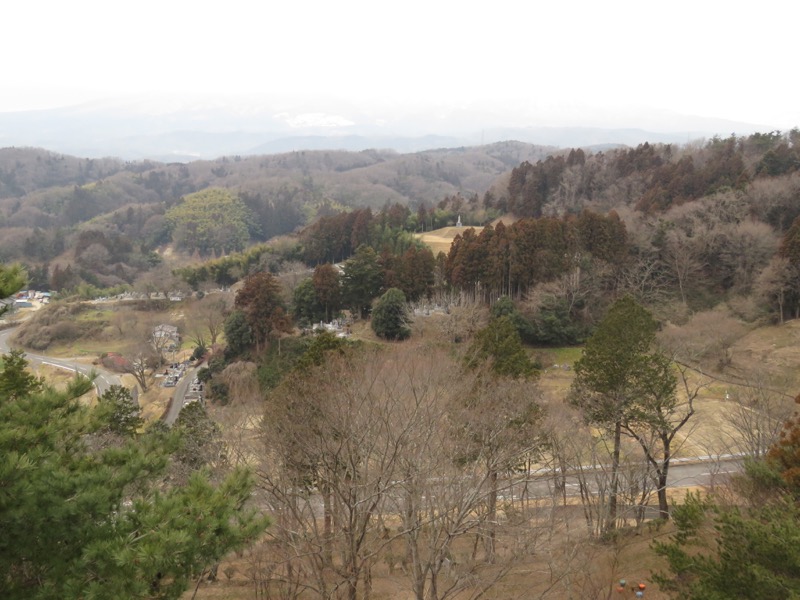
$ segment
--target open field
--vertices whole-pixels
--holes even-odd
[[[470,228],[474,229],[476,234],[480,233],[484,227],[459,227],[451,226],[420,234],[415,234],[415,237],[430,247],[435,257],[440,252],[447,255],[453,240],[457,235],[462,234],[465,230]]]
[[[447,255],[453,240],[457,235],[462,234],[467,229],[474,229],[477,236],[484,228],[480,226],[450,226],[419,234],[414,234],[414,237],[430,247],[435,257],[440,251]],[[506,216],[497,219],[490,224],[495,227],[501,220],[506,227],[519,219],[510,216]]]

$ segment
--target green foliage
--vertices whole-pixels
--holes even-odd
[[[307,278],[297,285],[294,290],[292,296],[292,315],[294,319],[304,326],[309,326],[313,323],[318,322],[325,318],[325,310],[318,300],[312,278]]]
[[[0,300],[3,300],[11,296],[24,287],[27,281],[27,276],[23,268],[19,265],[5,266],[0,263]],[[9,309],[3,304],[0,308],[0,317]]]
[[[182,202],[169,209],[165,216],[171,227],[173,240],[178,247],[189,251],[198,250],[204,254],[211,252],[230,252],[243,250],[251,238],[253,223],[252,215],[246,205],[228,190],[216,188],[210,188],[184,197]]]
[[[582,358],[575,363],[575,380],[573,386],[573,401],[583,409],[590,423],[613,423],[621,420],[637,395],[637,385],[645,382],[650,366],[650,351],[658,325],[650,313],[631,298],[626,296],[616,302],[588,340]]]
[[[360,318],[369,313],[373,299],[379,296],[382,284],[383,275],[377,254],[371,247],[363,245],[358,247],[353,257],[346,261],[342,278],[342,293],[345,301],[351,308]]]
[[[699,494],[688,494],[684,504],[675,508],[673,512],[676,531],[666,542],[656,542],[653,547],[656,553],[666,559],[669,566],[669,573],[659,573],[653,579],[674,598],[702,600],[724,600],[730,598],[749,600],[771,600],[777,598],[800,598],[800,509],[793,500],[780,500],[747,510],[715,506],[710,500],[701,498]]]
[[[316,266],[312,277],[304,280],[294,289],[292,300],[292,315],[306,326],[321,321],[328,321],[340,311],[342,303],[342,290],[339,272],[333,265],[326,263]]]
[[[134,436],[144,424],[139,406],[133,399],[129,389],[118,385],[113,385],[99,397],[99,405],[109,411],[108,422],[108,427],[111,432],[128,437]]]
[[[767,503],[779,495],[791,490],[784,479],[780,466],[767,457],[768,460],[746,457],[743,462],[743,472],[732,477],[730,486],[742,497],[747,498],[751,505],[755,505]]]
[[[209,368],[207,368],[198,370],[197,375],[198,380],[204,384],[210,382],[214,375],[214,372]]]
[[[677,379],[670,358],[653,348],[657,324],[649,312],[628,296],[614,303],[585,346],[584,354],[575,364],[575,377],[572,387],[570,401],[582,411],[587,422],[613,431],[613,448],[611,452],[611,487],[609,495],[609,512],[603,527],[606,533],[616,526],[616,511],[622,432],[638,441],[649,464],[654,467],[661,518],[669,518],[669,505],[666,493],[667,477],[672,454],[671,447],[673,438],[694,413],[691,396],[682,414],[676,414],[677,401],[676,396]]]
[[[535,337],[535,332],[532,325],[518,310],[512,299],[507,296],[502,296],[492,305],[490,313],[493,320],[505,316],[509,318],[518,332],[522,340],[527,343],[533,342]]]
[[[234,310],[226,319],[224,323],[225,338],[227,344],[226,351],[226,355],[233,357],[239,356],[248,350],[254,342],[252,331],[247,318],[244,312],[240,310]]]
[[[203,472],[195,473],[184,487],[166,487],[162,481],[172,447],[169,433],[155,431],[123,438],[118,445],[98,445],[92,441],[111,426],[112,410],[87,408],[77,399],[92,387],[86,378],[75,378],[63,392],[48,388],[24,394],[25,386],[0,394],[0,540],[0,578],[4,597],[12,600],[114,598],[178,599],[191,581],[205,568],[257,537],[267,525],[267,520],[244,508],[254,486],[251,473],[236,469],[214,487]]]
[[[519,334],[512,320],[507,316],[502,316],[491,320],[487,326],[477,333],[465,358],[465,363],[468,369],[478,369],[488,362],[492,373],[498,376],[514,378],[527,378],[537,374],[537,369],[530,360],[524,348]]]
[[[324,361],[326,356],[330,353],[334,352],[339,354],[343,354],[346,348],[352,346],[352,343],[345,339],[338,337],[331,332],[323,331],[314,336],[311,342],[296,362],[295,369],[300,372],[307,371],[315,366],[320,366]]]
[[[202,369],[201,372],[206,371],[211,375],[215,375],[222,372],[228,364],[229,362],[224,355],[220,354],[214,354],[209,360],[207,365],[207,369]]]
[[[371,326],[376,335],[387,340],[405,340],[412,334],[409,326],[410,318],[405,296],[402,291],[396,288],[389,288],[376,303],[372,313]]]
[[[12,401],[19,397],[23,397],[40,391],[44,384],[43,380],[34,376],[28,369],[28,365],[23,351],[14,349],[2,357],[2,370],[0,374],[0,401]]]
[[[193,351],[190,358],[192,361],[196,361],[202,359],[208,351],[208,349],[205,345],[201,344],[196,346]]]
[[[575,322],[569,310],[566,300],[548,295],[538,309],[530,326],[530,342],[548,346],[558,346],[578,344],[584,341],[586,334],[585,327]]]
[[[221,432],[218,424],[210,418],[203,404],[197,401],[186,404],[182,407],[174,426],[180,437],[180,446],[175,454],[176,458],[192,469],[199,469],[219,462],[222,452]]]
[[[309,345],[310,338],[306,336],[300,337],[288,337],[281,340],[280,347],[274,343],[259,358],[257,374],[260,389],[265,392],[278,386],[285,376],[294,369]]]
[[[228,404],[230,400],[230,394],[229,387],[225,382],[213,379],[210,382],[208,389],[210,399],[215,403],[223,406]]]

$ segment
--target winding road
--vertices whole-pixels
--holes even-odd
[[[97,394],[101,395],[113,385],[122,385],[120,377],[112,372],[107,370],[75,361],[30,353],[26,351],[25,358],[33,365],[46,365],[82,374],[93,379]],[[172,402],[163,420],[171,426],[177,418],[184,403],[186,392],[192,380],[196,375],[198,368],[192,368],[182,377],[175,389]],[[17,328],[14,327],[0,331],[0,353],[7,353],[13,348],[10,340]]]
[[[122,385],[120,378],[115,374],[109,371],[91,365],[87,365],[73,360],[69,360],[40,355],[32,354],[26,351],[25,358],[33,365],[46,365],[61,369],[79,373],[90,378],[94,377],[94,384],[98,394],[101,395],[113,385]],[[17,328],[15,327],[0,331],[0,353],[8,353],[12,348],[10,343],[10,339]]]

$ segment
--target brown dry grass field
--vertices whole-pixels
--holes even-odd
[[[430,232],[419,234],[415,234],[415,237],[431,248],[435,257],[440,252],[447,255],[450,249],[452,242],[456,235],[463,233],[468,227],[457,227],[453,226],[438,229]],[[477,235],[484,227],[472,227]]]
[[[464,226],[460,227],[450,226],[419,234],[414,234],[414,237],[430,247],[435,257],[440,251],[447,255],[453,240],[458,234],[462,234],[467,229],[474,229],[476,234],[480,234],[484,227],[476,226]],[[504,216],[492,222],[492,226],[495,226],[502,221],[506,227],[518,219],[508,216]]]

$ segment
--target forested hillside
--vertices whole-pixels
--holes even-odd
[[[192,583],[196,597],[387,598],[596,598],[629,593],[628,581],[660,583],[652,597],[733,597],[750,580],[772,597],[797,588],[796,524],[798,423],[790,418],[797,386],[795,349],[800,302],[800,131],[710,140],[683,147],[650,144],[604,151],[538,149],[515,143],[421,154],[311,152],[174,165],[91,162],[30,150],[4,150],[3,184],[1,261],[25,263],[30,287],[54,290],[54,300],[19,326],[10,341],[33,351],[89,359],[139,388],[137,405],[119,390],[99,401],[100,413],[81,410],[74,397],[90,386],[61,393],[28,374],[20,351],[2,357],[0,400],[10,444],[7,480],[55,492],[41,508],[9,496],[2,512],[16,539],[4,547],[2,580],[22,599],[29,590],[61,589],[71,598],[129,586],[129,597],[177,597]],[[119,471],[102,469],[82,502],[95,506],[87,519],[73,504],[73,483],[51,459],[63,454],[14,454],[28,427],[47,417],[64,430],[46,444],[64,443],[76,474],[93,460],[138,469],[106,499],[102,487]],[[218,501],[219,523],[201,521],[181,505],[187,493],[199,507]],[[420,236],[440,228],[456,233],[447,252],[433,253]],[[23,284],[23,271],[16,265],[0,268],[0,287],[10,294]],[[169,437],[160,423],[144,428],[139,407],[149,415],[172,413],[177,437]],[[59,525],[32,538],[22,524],[33,513]],[[677,511],[682,486],[706,486],[707,497],[693,496]],[[240,476],[236,495],[203,482]],[[182,358],[192,373],[179,389],[171,374]],[[703,462],[701,476],[682,470],[677,458]],[[746,473],[733,481],[716,478],[723,464]],[[122,421],[128,423],[124,441],[107,434]],[[135,459],[158,441],[152,463]],[[688,544],[700,540],[701,561]]]
[[[797,202],[797,131],[715,139],[685,146],[651,145],[593,153],[582,149],[559,150],[512,143],[401,155],[391,152],[305,152],[244,158],[232,157],[186,164],[126,163],[115,160],[85,160],[32,149],[0,150],[0,261],[25,263],[34,287],[61,291],[88,284],[99,289],[130,285],[163,271],[164,249],[170,249],[169,269],[234,252],[307,227],[289,258],[300,258],[309,265],[346,259],[364,241],[378,251],[404,252],[412,234],[453,225],[460,216],[465,225],[485,225],[502,215],[559,221],[521,224],[494,236],[491,260],[503,263],[470,268],[468,262],[487,256],[490,232],[460,242],[448,265],[449,282],[463,288],[479,284],[484,295],[527,292],[531,285],[553,279],[587,261],[611,260],[620,267],[619,251],[625,256],[626,272],[616,273],[651,296],[676,289],[682,301],[705,302],[703,294],[749,293],[772,258],[800,209]],[[606,248],[598,235],[578,243],[571,219],[584,211],[616,221],[623,229],[603,232],[622,247]],[[538,241],[527,249],[513,239],[524,230]],[[590,217],[582,217],[584,238]],[[657,264],[656,272],[642,273]],[[205,209],[192,211],[201,202]]]
[[[552,344],[575,343],[584,339],[612,299],[628,293],[663,317],[678,322],[726,301],[743,320],[770,319],[778,323],[800,311],[796,254],[797,218],[800,213],[800,181],[796,131],[784,135],[775,133],[717,140],[685,148],[645,145],[590,155],[579,149],[555,154],[535,163],[524,161],[499,178],[483,196],[445,196],[435,205],[388,204],[379,211],[364,207],[321,216],[301,231],[289,256],[310,266],[346,261],[361,245],[371,247],[385,288],[400,287],[408,298],[429,297],[433,292],[458,291],[489,303],[505,295],[517,300],[532,328],[523,332],[530,342]],[[263,261],[263,253],[255,250],[181,272],[194,287],[204,280],[227,285]],[[463,228],[446,255],[426,257],[425,268],[411,267],[422,248],[413,234],[456,223],[457,218],[480,229]],[[490,221],[502,215],[515,217],[492,225]]]
[[[152,252],[173,242],[190,256],[196,251],[202,256],[217,255],[296,230],[320,215],[367,206],[378,208],[397,203],[412,206],[425,202],[431,207],[449,195],[482,195],[496,179],[524,160],[539,160],[553,149],[514,143],[503,143],[480,148],[467,148],[400,155],[390,151],[337,152],[296,152],[280,155],[249,157],[229,157],[186,164],[126,163],[113,159],[95,160],[56,155],[42,150],[7,148],[0,151],[0,260],[25,262],[37,288],[67,289],[86,282],[100,288],[133,283],[139,275],[156,265],[158,259]],[[217,188],[229,190],[248,220],[248,234],[232,244],[218,222],[197,246],[185,242],[181,220],[183,198],[194,193]],[[209,225],[190,221],[189,227]]]

